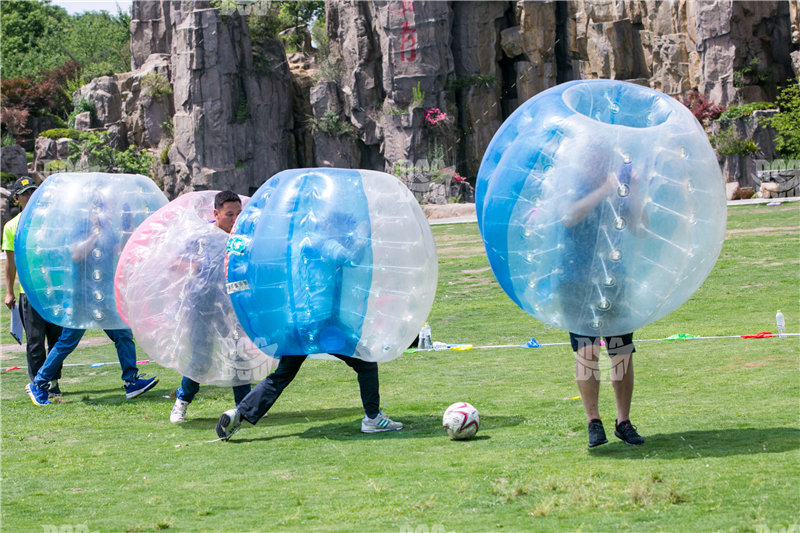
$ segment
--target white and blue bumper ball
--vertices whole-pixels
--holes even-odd
[[[15,239],[15,257],[20,281],[31,304],[45,320],[66,327],[78,329],[118,329],[127,327],[117,311],[115,300],[114,278],[117,262],[125,244],[137,226],[169,201],[151,179],[141,175],[96,173],[62,173],[49,176],[34,193],[21,215]]]
[[[529,99],[504,122],[486,150],[475,187],[478,222],[492,270],[502,288],[521,308],[543,322],[579,334],[612,336],[630,332],[661,318],[683,304],[703,282],[716,262],[724,239],[726,212],[724,185],[717,159],[701,126],[684,105],[660,92],[622,81],[592,80],[560,84]]]
[[[432,234],[420,207],[408,189],[393,176],[377,171],[320,168],[288,170],[275,175],[258,190],[243,210],[228,241],[227,262],[228,291],[238,318],[247,334],[258,344],[278,345],[274,357],[330,353],[379,362],[388,361],[400,355],[414,339],[430,312],[437,284],[437,259]]]

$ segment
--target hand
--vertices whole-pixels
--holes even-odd
[[[5,296],[4,301],[5,305],[11,310],[14,306],[16,302],[16,298],[13,292],[8,292]]]

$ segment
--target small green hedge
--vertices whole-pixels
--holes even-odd
[[[68,138],[77,141],[84,140],[86,137],[86,133],[70,128],[53,128],[40,133],[39,136],[55,140],[62,138]]]
[[[743,117],[751,116],[754,111],[761,110],[776,109],[777,106],[773,103],[767,102],[754,102],[732,107],[722,113],[719,118],[720,125],[724,127],[728,126],[733,122]]]

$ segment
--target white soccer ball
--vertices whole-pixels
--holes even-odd
[[[474,437],[478,430],[480,425],[480,419],[479,414],[476,408],[470,404],[465,402],[458,402],[449,406],[446,410],[443,417],[443,428],[452,439],[457,440],[466,440]]]

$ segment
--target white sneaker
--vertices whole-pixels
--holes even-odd
[[[402,423],[393,421],[385,415],[380,413],[374,418],[369,418],[365,415],[362,421],[361,428],[361,432],[366,433],[372,433],[401,430],[404,427]]]
[[[241,422],[241,417],[237,409],[233,408],[223,413],[220,417],[216,426],[216,432],[221,441],[228,441],[232,435],[240,428]]]
[[[186,412],[189,404],[190,403],[179,399],[176,399],[175,403],[172,408],[170,415],[170,423],[179,423],[184,422]]]

